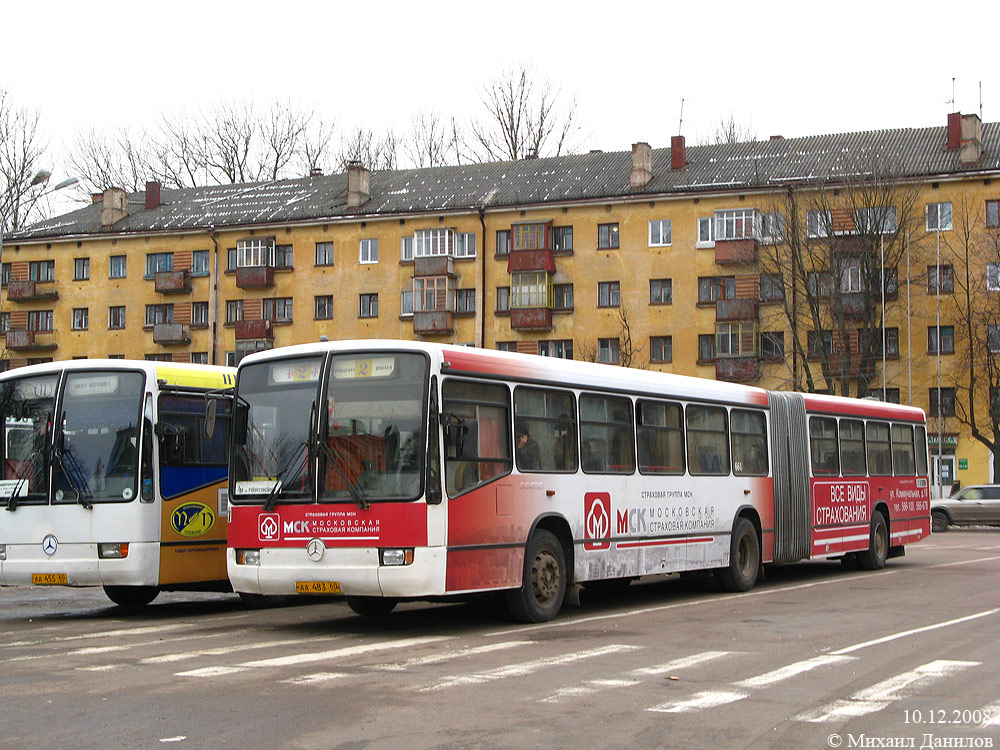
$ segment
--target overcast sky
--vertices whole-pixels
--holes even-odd
[[[1000,12],[998,3],[806,2],[629,2],[425,2],[240,2],[171,0],[91,3],[45,0],[4,4],[0,56],[0,84],[22,105],[39,110],[54,151],[54,172],[62,168],[57,159],[83,130],[149,127],[159,113],[183,113],[222,99],[289,100],[348,127],[406,130],[414,113],[427,109],[463,120],[476,111],[482,86],[504,66],[528,63],[578,101],[577,115],[584,130],[578,149],[626,150],[639,139],[661,148],[677,133],[684,99],[682,132],[691,144],[703,139],[720,119],[731,114],[761,138],[945,124],[955,79],[955,110],[979,112],[981,81],[984,121],[1000,119],[1000,87],[995,38]]]

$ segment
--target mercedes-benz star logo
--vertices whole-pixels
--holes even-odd
[[[50,557],[55,554],[58,548],[58,540],[53,534],[47,534],[42,541],[42,549],[45,554]]]
[[[319,561],[324,557],[326,549],[325,543],[320,539],[311,539],[307,545],[306,550],[309,559],[315,562]]]

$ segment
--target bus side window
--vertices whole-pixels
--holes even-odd
[[[913,433],[912,426],[895,424],[891,427],[892,441],[892,461],[896,475],[912,476],[915,472]]]
[[[868,464],[869,474],[873,476],[888,476],[892,474],[892,467],[890,443],[890,431],[888,423],[874,422],[868,422],[866,426],[866,432],[868,448]]]
[[[639,458],[639,472],[645,474],[683,474],[685,469],[682,406],[678,403],[641,400],[637,404],[637,443]]]
[[[926,441],[926,429],[922,426],[917,426],[914,431],[916,470],[917,475],[924,476],[928,475],[928,453]]]
[[[511,471],[510,418],[509,394],[505,386],[449,379],[444,382],[442,390],[442,422],[444,430],[445,482],[448,495],[452,497]]]
[[[152,502],[154,498],[153,470],[153,443],[154,439],[152,397],[147,395],[145,404],[142,431],[142,445],[140,475],[140,502]]]
[[[864,424],[859,420],[841,419],[839,425],[840,446],[842,465],[842,472],[844,476],[865,476],[867,472],[866,467],[865,439],[864,434]]]
[[[810,448],[812,459],[813,476],[837,476],[840,472],[837,435],[837,420],[833,418],[821,417],[811,417],[810,422]]]
[[[515,460],[519,471],[572,472],[577,470],[575,399],[572,393],[561,391],[519,387],[514,392],[515,443]]]
[[[601,396],[583,393],[580,397],[580,426],[582,463],[585,473],[633,474],[635,468],[635,452],[632,404],[630,398]]]
[[[689,404],[686,410],[686,417],[688,441],[688,462],[689,470],[692,475],[726,475],[730,474],[728,427],[726,409],[717,407]]]
[[[734,409],[730,413],[731,427],[733,471],[737,475],[766,475],[768,470],[767,440],[766,433],[766,421],[763,412]]]

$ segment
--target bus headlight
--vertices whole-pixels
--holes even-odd
[[[128,543],[102,543],[98,545],[98,553],[100,559],[122,559],[127,557],[128,553]]]
[[[243,565],[260,566],[260,549],[236,549],[236,563],[239,565]]]
[[[414,552],[413,548],[407,548],[403,549],[384,549],[380,550],[381,562],[382,566],[399,566],[412,564],[414,557]]]
[[[6,559],[6,545],[0,545],[0,561],[5,561]]]

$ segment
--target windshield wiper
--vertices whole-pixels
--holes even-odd
[[[327,445],[326,441],[321,438],[317,438],[319,445],[330,460],[334,469],[346,488],[352,498],[359,508],[366,510],[370,509],[370,503],[359,493],[355,484],[350,480],[341,466],[342,456],[339,452]]]
[[[84,508],[91,511],[94,505],[88,500],[90,493],[85,488],[81,487],[77,480],[71,472],[67,470],[61,451],[54,451],[53,456],[61,471],[61,475],[65,477],[72,489],[77,494],[76,502]]]
[[[267,512],[273,510],[278,495],[281,487],[283,486],[286,475],[293,466],[304,448],[308,447],[308,441],[303,441],[298,445],[294,454],[290,460],[279,473],[275,479],[275,483],[268,495],[261,509]]]

